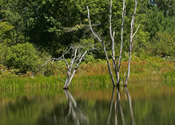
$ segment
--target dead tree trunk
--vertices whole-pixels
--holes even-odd
[[[67,66],[67,72],[68,70],[67,75],[67,77],[64,85],[64,89],[68,89],[68,85],[69,86],[71,82],[73,77],[74,77],[74,75],[83,59],[87,52],[87,50],[83,53],[78,54],[80,55],[77,54],[78,48],[75,48],[74,52],[74,56],[70,62],[70,63],[67,62],[63,54],[63,59],[65,62]]]
[[[87,53],[88,52],[87,48],[85,51],[84,48],[85,47],[79,46],[70,46],[69,48],[61,57],[57,58],[52,58],[50,59],[44,64],[42,66],[46,65],[49,61],[57,61],[64,60],[65,63],[67,67],[67,76],[65,81],[62,79],[58,77],[60,79],[65,82],[63,90],[64,89],[68,89],[68,87],[70,84],[77,70],[83,59]],[[65,57],[66,53],[67,54],[69,53],[73,56],[71,56],[72,58],[70,62],[67,61]]]
[[[134,34],[133,35],[134,28],[135,14],[136,16],[137,3],[139,3],[135,0],[135,7],[133,15],[132,14],[131,25],[130,37],[129,46],[129,54],[128,65],[128,69],[126,78],[125,82],[125,86],[127,86],[130,74],[130,68],[131,58],[131,54],[133,46],[133,38],[135,35],[140,25],[138,27]]]
[[[115,31],[112,31],[112,0],[108,0],[109,10],[109,32],[112,44],[111,45],[112,53],[111,58],[112,56],[113,67],[114,75],[113,75],[111,66],[110,66],[108,54],[106,50],[105,44],[103,40],[95,33],[92,27],[90,15],[90,12],[88,7],[87,5],[88,17],[90,29],[92,33],[98,41],[102,44],[105,55],[107,62],[109,73],[111,77],[113,86],[118,85],[119,85],[120,81],[120,74],[119,76],[120,70],[122,57],[123,43],[123,38],[124,22],[125,12],[126,14],[125,0],[123,0],[122,18],[121,31],[121,42],[120,46],[119,55],[118,63],[117,64],[117,60],[115,56],[116,51],[115,50]],[[127,75],[125,83],[125,85],[127,85],[130,74],[130,64],[131,60],[132,42],[133,38],[136,33],[138,29],[138,27],[136,31],[133,36],[134,24],[136,11],[137,5],[137,0],[135,0],[135,6],[134,13],[132,17],[131,24],[130,42],[129,51],[128,68],[128,70]],[[114,77],[115,75],[115,79]],[[116,79],[116,83],[115,81]]]
[[[89,9],[87,5],[88,15],[88,17],[89,21],[90,29],[93,34],[98,40],[101,44],[102,44],[105,55],[107,62],[108,67],[110,76],[111,76],[113,86],[115,86],[114,77],[113,76],[111,67],[109,61],[108,55],[106,50],[105,43],[104,44],[103,39],[102,41],[99,37],[93,30],[91,22]]]

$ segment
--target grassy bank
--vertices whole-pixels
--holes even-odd
[[[151,57],[144,59],[139,58],[133,56],[131,64],[131,75],[129,81],[130,83],[135,82],[143,83],[157,81],[164,81],[166,82],[175,80],[175,64],[174,62],[165,60],[161,58]],[[26,74],[20,75],[16,75],[16,73],[12,70],[6,70],[2,72],[2,70],[1,69],[0,82],[0,89],[9,89],[32,88],[46,88],[59,87],[63,87],[64,83],[64,82],[57,78],[59,75],[62,79],[66,79],[66,75],[65,75],[59,71],[60,67],[57,70],[57,64],[55,64],[50,66],[51,68],[48,67],[48,71],[51,75],[45,76],[39,74],[33,77],[31,71]],[[74,86],[91,86],[110,87],[111,85],[111,81],[107,67],[106,61],[100,60],[93,60],[93,61],[86,63],[84,62],[79,68],[76,73],[71,85]],[[121,71],[120,76],[122,80],[124,76],[124,74],[127,70],[127,61],[123,61],[121,67]],[[62,69],[66,70],[65,69],[64,66]]]

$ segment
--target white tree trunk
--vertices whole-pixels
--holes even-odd
[[[120,49],[119,58],[119,62],[117,70],[117,78],[121,77],[119,75],[121,63],[122,57],[123,43],[123,36],[124,22],[124,18],[126,13],[125,8],[126,10],[125,4],[125,0],[123,0],[123,5],[122,14],[122,18],[121,31],[121,42]],[[118,80],[118,85],[119,83],[119,78]]]
[[[130,68],[131,58],[132,48],[133,36],[134,24],[136,12],[137,6],[137,0],[135,0],[135,7],[133,15],[132,14],[131,27],[130,37],[129,46],[129,54],[128,65],[128,69],[125,83],[125,86],[127,86],[130,74]]]
[[[70,63],[70,65],[68,64],[65,58],[64,58],[66,65],[67,63],[68,74],[67,72],[67,76],[64,86],[63,90],[64,89],[68,89],[68,87],[70,84],[78,68],[82,61],[82,60],[86,54],[87,53],[87,49],[81,56],[80,54],[80,58],[77,58],[77,50],[78,50],[76,47],[75,51],[74,56]],[[74,64],[76,60],[76,57],[79,62],[75,65]],[[76,68],[73,68],[73,64],[75,67]]]
[[[120,79],[120,74],[119,76],[120,71],[122,56],[123,45],[123,41],[124,19],[126,11],[125,0],[123,0],[122,18],[121,31],[121,41],[119,55],[119,61],[117,66],[116,62],[117,62],[115,58],[115,41],[114,36],[115,38],[115,33],[116,32],[112,31],[112,0],[106,0],[108,1],[109,9],[109,32],[112,43],[112,56],[113,70],[115,74],[116,80],[117,85],[119,85]],[[133,43],[132,44],[133,38],[138,29],[138,27],[136,31],[133,36],[134,24],[136,11],[137,5],[137,0],[135,0],[135,6],[133,15],[131,21],[131,29],[130,33],[129,48],[129,53],[128,66],[127,77],[126,75],[125,85],[127,85],[130,74],[130,69],[131,55]],[[88,6],[87,5],[88,17],[90,29],[92,33],[103,46],[103,48],[107,62],[109,73],[111,77],[113,85],[114,87],[115,85],[115,80],[113,76],[112,70],[110,65],[108,56],[105,45],[103,41],[94,31],[92,27],[90,16],[90,14]]]
[[[88,17],[90,29],[93,34],[98,40],[101,44],[102,44],[105,55],[107,62],[108,68],[112,81],[113,86],[115,86],[114,78],[112,73],[111,66],[110,65],[108,56],[104,42],[99,38],[99,37],[93,30],[90,17],[90,14],[88,6],[87,5]]]

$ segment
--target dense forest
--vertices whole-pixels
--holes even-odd
[[[89,28],[86,6],[89,6],[91,14],[93,28],[102,36],[104,41],[107,41],[110,36],[109,33],[109,23],[108,18],[109,10],[107,1],[97,0],[42,0],[38,1],[32,0],[1,0],[0,3],[0,64],[9,68],[15,69],[19,69],[21,73],[25,73],[28,71],[36,71],[49,57],[58,57],[67,49],[70,44],[75,44],[92,43],[95,49],[88,53],[88,59],[103,59],[104,55],[101,44],[94,38]],[[134,45],[133,54],[136,56],[141,58],[147,56],[158,56],[162,58],[169,58],[174,59],[175,51],[175,0],[138,0],[138,5],[135,22],[135,28],[140,24],[140,27],[136,35],[136,39],[134,39]],[[120,41],[120,32],[122,19],[122,0],[115,0],[113,3],[112,25],[113,29],[116,33],[115,37],[116,41]],[[126,0],[126,12],[124,30],[124,44],[125,44],[123,56],[125,56],[129,48],[128,44],[131,18],[134,7],[134,0]],[[116,46],[116,50],[119,50],[119,46],[120,42]],[[119,56],[119,51],[115,54]],[[110,50],[109,46],[106,50]]]

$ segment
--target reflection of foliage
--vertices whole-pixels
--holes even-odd
[[[5,106],[7,110],[2,113],[1,111],[1,124],[6,125],[12,124],[17,125],[31,124],[32,125],[36,122],[35,121],[37,118],[40,112],[40,107],[38,107],[38,104],[34,101],[35,100],[27,97],[21,97],[20,99],[20,97],[16,99],[15,98],[14,102],[9,102],[9,104]]]
[[[1,92],[0,98],[1,96],[0,104],[6,101],[5,105],[0,105],[1,112],[0,115],[0,120],[2,125],[9,125],[13,123],[15,125],[23,125],[27,124],[34,125],[48,125],[53,124],[65,125],[65,118],[68,112],[68,102],[63,92],[57,89],[53,89],[49,90],[47,89],[42,91],[37,89],[36,90],[26,91],[14,91],[3,93]],[[134,116],[136,125],[151,124],[158,125],[173,124],[175,121],[174,117],[175,109],[174,105],[175,101],[174,97],[175,95],[175,88],[171,87],[162,86],[154,87],[150,84],[156,84],[152,83],[148,83],[147,85],[139,84],[133,84],[129,89],[132,99],[132,103]],[[111,89],[100,89],[96,87],[87,90],[85,87],[83,90],[72,90],[73,95],[75,100],[82,112],[86,114],[89,119],[89,125],[106,125],[107,119],[108,118],[111,93]],[[125,92],[124,93],[121,88],[121,98],[120,103],[122,107],[125,118],[126,125],[131,125],[131,118],[129,110],[128,101],[125,97]],[[114,124],[114,104],[113,106],[111,118],[112,119],[111,124],[112,125]],[[117,124],[122,124],[120,112],[117,108],[118,112],[118,119],[120,119]],[[76,124],[70,116],[67,125],[72,124]],[[116,92],[114,95],[114,103],[116,100]],[[9,99],[10,103],[6,104]],[[26,95],[22,97],[22,95]],[[86,125],[86,123],[83,124]]]

